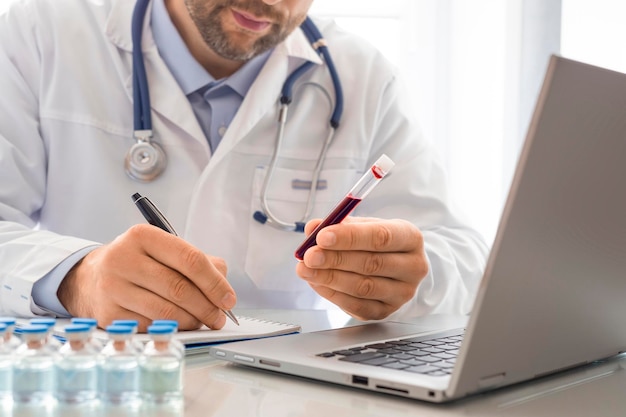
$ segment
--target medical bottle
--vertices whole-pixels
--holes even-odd
[[[58,338],[54,336],[54,327],[56,323],[56,318],[43,317],[41,318],[36,318],[29,320],[29,323],[33,325],[43,325],[47,327],[46,342],[46,347],[52,351],[57,353],[63,344]]]
[[[55,396],[58,401],[64,403],[85,403],[96,399],[98,391],[98,360],[100,352],[95,350],[89,342],[91,327],[87,324],[72,324],[64,327],[66,341],[59,350],[59,355],[56,365],[56,373]]]
[[[156,319],[158,320],[153,320],[152,325],[166,325],[174,327],[174,336],[178,331],[178,323],[176,320]],[[181,341],[177,339],[173,336],[170,343],[181,352],[182,357],[186,356],[185,355],[185,345]]]
[[[53,398],[53,390],[56,354],[46,346],[48,327],[44,325],[27,325],[20,328],[23,342],[17,349],[13,366],[13,386],[12,390],[14,403],[44,404],[51,402]]]
[[[0,324],[4,324],[7,326],[6,331],[4,335],[5,344],[7,345],[9,350],[14,351],[18,348],[22,341],[14,334],[16,322],[16,318],[12,317],[0,317]]]
[[[144,348],[144,344],[134,336],[138,333],[138,329],[139,323],[137,320],[125,319],[123,320],[113,320],[112,325],[119,325],[130,326],[132,329],[131,343],[135,348],[137,350],[137,354],[140,354]]]
[[[13,353],[5,339],[5,335],[8,327],[5,323],[0,323],[0,407],[4,404],[8,403],[12,396],[12,371]]]
[[[109,339],[102,351],[102,356],[99,368],[99,389],[100,399],[105,403],[129,405],[130,406],[137,405],[139,400],[139,366],[138,362],[139,356],[131,341],[133,331],[132,327],[119,325],[109,325],[106,330]]]
[[[90,329],[89,332],[88,342],[98,353],[102,350],[105,344],[98,338],[94,337],[94,333],[97,328],[97,320],[94,318],[90,318],[76,317],[71,319],[71,324],[84,324],[88,325]]]
[[[140,384],[143,400],[149,403],[174,405],[182,403],[183,393],[183,356],[179,349],[172,342],[175,328],[170,325],[152,325],[147,328],[150,339],[146,345],[140,360]]]

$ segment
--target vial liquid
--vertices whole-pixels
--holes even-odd
[[[102,351],[102,360],[100,364],[99,380],[100,396],[101,400],[105,403],[116,404],[122,404],[130,406],[138,405],[140,399],[139,392],[139,375],[138,354],[131,341],[133,329],[129,326],[111,325],[106,328],[109,340]]]
[[[44,325],[28,325],[21,328],[23,342],[16,351],[13,369],[13,401],[17,403],[44,404],[53,401],[53,391],[55,364],[55,354],[47,348],[46,342],[48,327]]]
[[[295,257],[302,262],[306,250],[317,244],[316,237],[319,231],[328,226],[339,223],[353,211],[356,207],[388,173],[392,169],[395,164],[390,158],[383,154],[357,182],[348,193],[323,220],[295,251]]]
[[[143,400],[150,403],[173,405],[181,404],[183,389],[182,381],[183,373],[183,355],[178,347],[172,343],[172,337],[174,333],[174,327],[166,325],[153,325],[148,327],[148,333],[152,339],[146,345],[140,361],[141,376],[140,383]]]
[[[98,364],[99,353],[89,343],[91,327],[85,323],[65,326],[66,343],[59,349],[59,357],[56,364],[56,373],[55,396],[60,403],[84,403],[93,401],[97,398],[98,388]]]

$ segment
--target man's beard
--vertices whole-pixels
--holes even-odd
[[[272,8],[260,2],[241,2],[241,4],[231,0],[223,0],[211,9],[206,8],[203,1],[195,0],[184,0],[191,17],[199,31],[204,41],[212,50],[225,59],[244,62],[273,48],[286,38],[304,18],[303,15],[297,22],[292,19],[285,21],[285,17],[278,13]],[[236,42],[230,40],[221,23],[220,13],[233,6],[257,16],[267,17],[273,21],[269,33],[256,40],[251,47],[237,45]]]

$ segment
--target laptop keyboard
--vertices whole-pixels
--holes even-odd
[[[392,340],[341,350],[321,353],[316,356],[327,358],[334,358],[343,361],[400,370],[408,372],[438,376],[450,375],[454,366],[463,338],[463,329],[432,338],[423,336]]]

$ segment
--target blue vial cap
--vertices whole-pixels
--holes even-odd
[[[8,325],[15,325],[16,323],[16,319],[13,317],[0,317],[0,323],[2,323]]]
[[[23,334],[30,334],[45,333],[48,331],[49,327],[45,325],[29,324],[31,325],[25,325],[20,328],[20,332]]]
[[[159,320],[154,320],[152,323],[152,325],[156,325],[163,326],[161,325],[171,326],[177,329],[178,329],[178,323],[176,320],[172,320],[158,319]]]
[[[96,327],[97,325],[97,319],[93,318],[86,318],[79,317],[75,318],[72,318],[71,321],[72,324],[87,324],[91,326],[92,327]]]
[[[121,325],[114,324],[107,326],[106,330],[108,332],[106,333],[117,334],[132,334],[134,329],[130,326],[126,325]]]
[[[0,323],[0,332],[5,332],[6,330],[6,329],[10,326],[4,323]]]
[[[112,325],[120,325],[125,326],[138,327],[139,324],[137,320],[113,320]]]
[[[64,332],[67,333],[76,333],[87,332],[91,330],[91,326],[87,324],[72,324],[64,327]]]
[[[170,334],[174,333],[175,329],[172,325],[150,325],[147,330],[149,334]]]
[[[30,320],[29,323],[35,325],[44,325],[50,327],[54,326],[56,323],[56,319],[52,318],[36,318]]]

